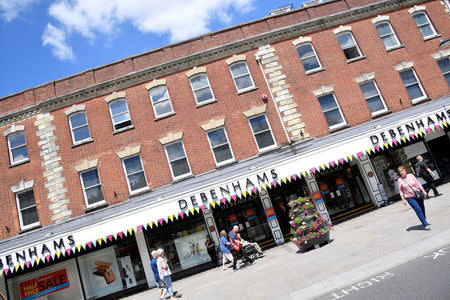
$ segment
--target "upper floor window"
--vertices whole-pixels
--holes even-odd
[[[342,49],[348,61],[349,60],[355,59],[363,56],[351,32],[345,32],[340,34],[339,35],[338,33],[337,38]]]
[[[230,145],[224,128],[219,128],[207,132],[208,139],[217,165],[223,164],[230,161],[234,160]]]
[[[69,116],[69,121],[72,137],[73,143],[75,144],[80,142],[91,138],[87,120],[86,114],[87,113],[83,111],[81,112],[75,113]]]
[[[171,170],[173,178],[177,179],[191,174],[191,172],[189,164],[182,141],[179,141],[166,145],[165,144],[165,149]]]
[[[19,163],[28,159],[28,153],[25,139],[25,135],[24,132],[16,132],[18,133],[13,133],[7,136],[10,160],[11,164]]]
[[[318,100],[328,124],[329,128],[332,129],[339,127],[346,123],[341,110],[336,100],[334,93],[330,93],[320,96],[318,96]]]
[[[241,91],[254,87],[254,83],[251,76],[246,62],[244,61],[240,61],[230,65],[230,70],[238,92]]]
[[[131,157],[125,158],[122,160],[124,168],[126,175],[128,187],[130,192],[135,192],[148,187],[148,186],[144,170],[142,164],[141,160],[140,155],[136,155]]]
[[[413,18],[422,34],[423,38],[425,39],[436,36],[438,34],[437,33],[434,27],[426,13],[422,11],[423,12],[418,12],[414,14],[413,13]]]
[[[259,150],[262,150],[276,145],[269,125],[265,114],[261,115],[257,116],[249,119],[250,125]]]
[[[39,221],[37,209],[34,194],[33,189],[17,193],[16,192],[16,197],[19,219],[20,226],[22,230],[30,228],[40,224]]]
[[[297,47],[297,51],[306,72],[315,70],[321,68],[321,64],[318,58],[314,48],[312,44],[310,43],[306,43],[298,46]]]
[[[450,57],[446,57],[437,61],[438,64],[450,88]]]
[[[97,168],[94,169],[79,173],[80,174],[86,205],[88,207],[92,206],[101,202],[104,202],[105,200]]]
[[[206,73],[202,73],[193,76],[189,78],[191,85],[197,104],[202,104],[202,103],[214,100],[214,96],[211,89],[207,74]]]
[[[132,124],[130,116],[128,109],[127,103],[125,99],[120,99],[109,103],[110,112],[114,128],[114,130],[118,130],[125,127],[132,125]]]
[[[173,110],[170,97],[168,91],[167,86],[165,85],[159,85],[149,90],[149,94],[151,99],[156,118],[163,116],[164,116],[173,112]]]
[[[410,69],[407,69],[399,72],[399,73],[407,91],[410,97],[410,99],[414,101],[421,100],[427,97],[419,80],[413,68]]]
[[[374,80],[369,80],[371,81],[364,82],[359,84],[365,99],[367,103],[372,114],[372,115],[383,111],[386,111],[387,109],[381,94]]]
[[[383,42],[387,50],[401,46],[400,45],[400,43],[390,23],[388,22],[380,22],[382,23],[377,23],[375,26],[377,30],[379,35]]]

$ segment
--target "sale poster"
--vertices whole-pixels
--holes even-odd
[[[21,299],[25,300],[29,300],[37,298],[61,290],[68,288],[70,285],[67,275],[66,269],[62,269],[30,280],[28,280],[19,284]]]

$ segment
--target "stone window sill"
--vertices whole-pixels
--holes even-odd
[[[167,118],[176,114],[176,112],[172,111],[172,112],[159,116],[154,118],[154,122],[155,121],[161,120]]]
[[[28,158],[27,159],[17,162],[13,163],[8,167],[11,168],[27,163],[30,162],[30,159]]]
[[[362,56],[358,57],[347,60],[347,64],[348,64],[361,60],[366,59],[366,56]]]
[[[182,181],[186,179],[195,177],[194,174],[191,173],[175,178],[172,180],[172,184]]]
[[[134,125],[129,125],[129,126],[113,131],[112,135],[113,133],[113,135],[126,131],[136,128],[135,127]]]
[[[395,46],[385,50],[387,51],[385,52],[389,52],[399,49],[406,47],[402,44]]]
[[[37,224],[32,226],[31,227],[20,230],[18,234],[22,234],[36,229],[39,228],[43,227],[42,226],[41,224]]]
[[[71,148],[73,148],[86,144],[90,143],[94,141],[92,138],[90,138],[79,142],[72,145]]]
[[[425,98],[421,98],[413,100],[412,101],[412,105],[414,105],[427,101],[432,99],[428,97],[423,97]]]
[[[267,153],[272,151],[273,150],[277,149],[277,145],[275,143],[274,145],[267,147],[263,149],[260,149],[258,155],[263,155]]]
[[[145,187],[135,191],[130,192],[130,197],[134,197],[151,191],[151,189],[147,186]]]
[[[103,200],[84,209],[84,213],[89,213],[96,210],[109,206],[107,202]]]
[[[237,95],[243,94],[251,91],[257,90],[258,88],[257,86],[253,86],[251,87],[250,87],[237,91]]]
[[[382,111],[376,112],[372,114],[372,118],[376,118],[384,115],[392,113],[392,111],[390,110],[384,110]]]
[[[320,67],[320,68],[315,69],[307,71],[306,70],[306,75],[308,75],[320,72],[325,70],[325,69],[324,67]]]
[[[206,101],[196,105],[196,109],[197,108],[208,105],[214,103],[218,101],[218,99],[212,99],[207,101]]]
[[[351,126],[347,123],[340,125],[336,127],[334,127],[329,129],[329,133],[335,132],[345,128],[347,128]]]
[[[237,161],[235,160],[232,160],[219,164],[216,165],[215,169],[221,169],[226,167],[237,163]]]
[[[422,40],[426,41],[440,37],[442,37],[442,35],[440,34],[436,34],[434,35],[423,38],[425,39]]]

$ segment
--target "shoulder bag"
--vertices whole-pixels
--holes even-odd
[[[415,194],[415,198],[421,199],[425,199],[423,198],[425,197],[423,192],[420,190],[417,191],[412,188],[403,178],[401,178],[411,189],[414,193]]]

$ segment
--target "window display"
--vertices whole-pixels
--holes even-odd
[[[186,269],[211,261],[206,249],[205,245],[205,238],[208,233],[205,229],[201,231],[197,232],[174,240],[174,242],[180,262],[181,268]]]

